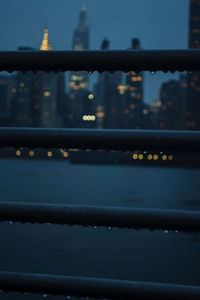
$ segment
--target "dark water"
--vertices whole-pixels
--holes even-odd
[[[78,276],[97,277],[146,281],[164,282],[200,285],[200,234],[170,233],[166,234],[160,231],[151,232],[146,230],[107,229],[101,228],[97,229],[52,225],[31,225],[0,223],[0,270],[69,275]],[[51,161],[0,160],[0,201],[21,201],[78,204],[87,205],[102,205],[132,207],[183,209],[200,209],[200,169],[190,169],[117,166],[100,166],[72,165],[66,162]],[[0,299],[44,299],[40,296],[27,296],[11,294],[0,295]],[[46,299],[64,299],[64,297],[49,297]]]

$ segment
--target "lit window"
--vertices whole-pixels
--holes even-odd
[[[32,157],[34,156],[34,151],[32,150],[30,151],[29,152],[29,156]]]
[[[77,44],[74,46],[74,50],[78,51],[83,50],[83,48],[81,44]]]
[[[69,155],[68,152],[64,152],[63,155],[66,159]]]
[[[45,97],[49,97],[51,94],[51,92],[47,91],[45,91],[44,94]]]
[[[171,155],[169,155],[168,158],[170,161],[173,160],[173,156]]]
[[[24,82],[21,82],[20,85],[20,87],[24,87]]]
[[[165,155],[163,155],[162,158],[162,160],[166,161],[167,160],[167,156]]]
[[[134,160],[137,160],[138,156],[137,154],[133,154],[133,156],[132,156]]]
[[[21,155],[21,151],[19,150],[17,150],[16,153],[17,156],[20,156]]]
[[[105,117],[105,113],[103,112],[99,112],[96,114],[97,118],[104,118]]]
[[[93,94],[89,94],[88,97],[89,100],[93,100],[94,99],[94,95]]]
[[[144,158],[143,154],[140,154],[139,157],[140,160],[143,160],[143,156]]]
[[[147,115],[148,114],[148,110],[146,109],[144,109],[143,112],[144,115]]]
[[[127,109],[125,109],[124,112],[125,114],[129,114],[130,111]]]
[[[96,119],[96,118],[93,114],[91,117],[91,121],[95,121]]]
[[[153,157],[150,153],[148,156],[148,160],[152,160],[153,158]]]
[[[48,151],[47,154],[48,157],[52,157],[52,152],[50,151]]]
[[[153,157],[153,160],[158,160],[158,155],[156,153]]]

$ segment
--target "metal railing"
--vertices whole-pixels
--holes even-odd
[[[73,52],[60,51],[42,52],[38,51],[0,52],[0,71],[20,71],[44,71],[48,72],[71,71],[79,71],[84,70],[89,72],[98,71],[123,71],[127,72],[133,70],[137,72],[147,70],[155,72],[161,70],[166,71],[200,71],[200,50],[166,51],[85,51]],[[200,132],[174,131],[143,131],[121,130],[93,130],[61,129],[0,128],[0,147],[28,147],[61,148],[97,149],[114,150],[160,150],[200,152]],[[103,226],[185,231],[200,232],[200,212],[163,210],[131,209],[123,208],[76,206],[67,205],[63,206],[44,204],[7,203],[1,202],[0,207],[0,221],[9,221],[49,223],[91,226]],[[46,293],[54,295],[66,295],[84,297],[122,299],[144,299],[148,300],[155,299],[179,299],[186,300],[200,299],[200,287],[179,285],[123,281],[116,280],[32,274],[0,272],[0,289],[6,291],[41,293]]]
[[[168,284],[148,283],[142,282],[126,281],[105,279],[89,278],[65,276],[21,273],[0,272],[0,287],[3,286],[5,291],[9,291],[13,290],[17,292],[30,293],[38,293],[54,295],[68,295],[72,296],[108,299],[135,300],[162,300],[200,300],[200,288],[196,286],[185,286]]]
[[[9,221],[27,223],[25,222],[38,223],[67,224],[69,225],[98,226],[139,229],[184,231],[189,232],[200,232],[200,212],[175,210],[149,209],[123,208],[119,207],[88,206],[68,205],[45,204],[6,202],[0,202],[0,221]]]
[[[35,148],[39,147],[44,148],[66,148],[90,149],[130,151],[143,150],[168,151],[191,152],[200,152],[200,131],[170,131],[148,130],[107,130],[85,129],[50,129],[28,128],[2,128],[0,130],[0,147],[29,147]]]
[[[159,71],[170,72],[190,70],[191,71],[196,71],[200,69],[200,54],[199,50],[126,50],[122,51],[20,51],[0,52],[0,71],[9,71],[7,72],[20,71],[24,72],[31,71],[45,71],[49,72],[52,71],[56,72],[63,71],[86,71],[90,72],[99,71],[99,72],[108,71],[112,72],[117,71],[125,71],[123,72],[133,71],[137,72],[144,71],[150,71],[154,72]]]

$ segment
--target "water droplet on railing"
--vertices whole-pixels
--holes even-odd
[[[42,296],[43,298],[47,298],[49,296],[47,294],[43,294]]]
[[[179,233],[179,230],[175,230],[175,233]]]
[[[170,232],[168,230],[164,230],[164,234],[168,234]]]
[[[12,224],[13,224],[13,221],[10,221],[7,223]]]
[[[93,71],[90,71],[87,73],[92,74],[93,74]]]
[[[111,230],[113,228],[109,226],[108,229],[109,230]]]
[[[152,71],[151,74],[154,75],[157,73],[154,71]]]

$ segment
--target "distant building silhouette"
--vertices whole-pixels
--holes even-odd
[[[69,87],[68,104],[68,108],[69,114],[66,115],[65,120],[65,127],[94,127],[96,118],[93,107],[94,105],[94,96],[89,91],[89,74],[83,70],[79,72],[70,72],[69,79]],[[77,51],[88,50],[89,48],[89,28],[86,23],[86,18],[87,14],[85,5],[83,6],[79,16],[79,22],[77,27],[74,31],[73,36],[72,46],[73,50]]]
[[[48,128],[53,127],[62,127],[64,114],[63,107],[66,99],[65,97],[65,93],[64,74],[62,73],[54,74],[53,72],[47,73],[43,72],[39,72],[35,74],[31,72],[24,73],[18,72],[16,76],[16,91],[13,96],[12,103],[12,126],[29,127],[44,127]],[[43,38],[40,49],[42,51],[51,51],[52,49],[49,39],[48,30],[49,29],[45,29]],[[22,51],[29,51],[35,49],[28,47],[20,47],[19,50]]]
[[[64,89],[64,83],[63,85],[64,78],[64,74],[62,73],[55,74],[53,71],[48,74],[43,72],[39,72],[38,77],[39,75],[39,80],[41,84],[42,91],[41,92],[40,98],[41,103],[40,108],[40,127],[57,127],[63,125],[62,116],[63,112],[61,108],[65,100]],[[44,34],[40,49],[42,51],[51,51],[52,49],[49,37],[48,30],[47,27],[44,31]]]
[[[148,106],[144,104],[143,99],[143,73],[137,73],[134,71],[131,72],[128,72],[126,76],[126,85],[124,89],[124,112],[123,110],[124,116],[124,128],[131,129],[142,129],[147,127],[147,129],[149,125],[148,122],[149,120],[148,113],[149,115]],[[132,41],[131,49],[136,51],[141,49],[140,41],[138,39],[134,38]]]
[[[183,74],[180,80],[171,80],[168,82],[162,84],[160,92],[160,108],[158,122],[159,120],[158,129],[173,130],[179,130],[184,129],[185,125],[185,110],[186,98],[184,94],[184,86],[186,82],[184,75]]]
[[[4,75],[0,75],[0,126],[10,126],[11,124],[11,111],[12,105],[11,101],[12,95],[13,94],[16,92],[15,79],[15,75],[9,76]]]
[[[196,130],[200,130],[200,120],[199,116],[200,106],[200,72],[193,72],[189,77],[188,98],[187,105],[186,109],[187,123],[186,122],[187,129]],[[200,49],[200,1],[198,0],[193,0],[191,1],[190,2],[190,7],[189,30],[189,48],[192,49]]]
[[[98,82],[96,86],[97,108],[97,114],[96,112],[97,120],[97,128],[122,128],[122,121],[123,117],[122,115],[123,101],[122,97],[119,92],[118,87],[121,83],[122,79],[122,72],[116,72],[112,74],[107,71],[103,73],[99,73],[98,78]],[[103,39],[101,46],[101,50],[108,50],[110,43],[107,39]]]

